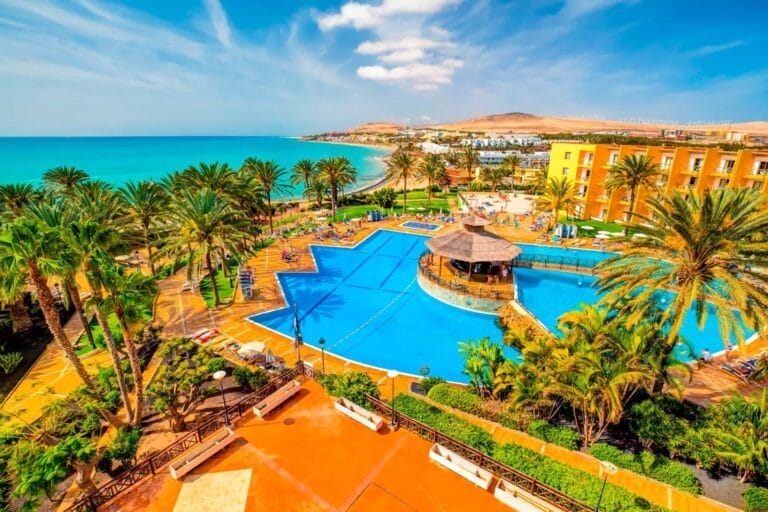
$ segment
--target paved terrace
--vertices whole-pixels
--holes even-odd
[[[464,512],[468,510],[498,511],[509,512],[509,508],[497,501],[492,495],[429,460],[428,452],[432,444],[405,430],[391,431],[386,426],[377,434],[334,410],[331,399],[314,381],[305,381],[299,394],[264,421],[250,414],[235,430],[242,438],[187,475],[183,481],[174,481],[166,469],[103,506],[101,510],[119,512],[149,511],[202,512],[269,510],[397,512],[416,511]]]

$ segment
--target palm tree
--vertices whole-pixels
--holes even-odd
[[[346,186],[353,184],[357,179],[358,174],[357,171],[347,157],[332,157],[319,160],[317,166],[319,172],[319,176],[330,191],[332,212],[333,219],[335,220],[337,208],[339,190]]]
[[[551,211],[553,215],[553,223],[559,222],[560,211],[571,212],[575,205],[575,190],[572,182],[565,176],[559,178],[555,177],[551,177],[548,182],[543,194],[536,199],[536,206],[539,211]]]
[[[2,237],[0,235],[0,273],[18,273],[29,276],[37,294],[39,304],[47,325],[57,343],[62,349],[83,382],[90,390],[96,391],[82,362],[77,355],[72,344],[64,332],[48,283],[48,278],[61,274],[72,263],[67,260],[69,253],[58,230],[50,229],[38,220],[23,216],[7,226]]]
[[[512,183],[511,187],[514,192],[514,188],[515,182],[514,182],[517,170],[521,163],[520,156],[516,154],[512,154],[505,157],[501,164],[504,168],[508,170],[509,175],[512,179]]]
[[[40,192],[31,185],[27,184],[6,184],[0,186],[0,222],[10,222],[20,215],[24,207],[39,198]]]
[[[119,192],[126,206],[126,212],[133,232],[136,239],[141,242],[147,252],[147,257],[151,274],[155,275],[154,258],[152,251],[152,242],[159,224],[158,220],[165,212],[167,208],[167,195],[162,186],[151,181],[142,181],[137,183],[131,182],[127,183]]]
[[[304,159],[297,162],[292,168],[292,173],[290,179],[290,184],[296,186],[303,185],[305,191],[310,188],[310,184],[313,180],[317,172],[317,168],[315,162],[307,159]]]
[[[445,162],[441,156],[435,153],[428,153],[421,162],[419,169],[420,174],[427,179],[427,208],[429,209],[430,202],[432,194],[432,188],[434,183],[443,183],[447,178]]]
[[[244,162],[243,167],[253,178],[257,182],[261,185],[267,200],[267,211],[269,220],[270,234],[274,233],[273,224],[273,213],[271,200],[273,192],[281,193],[288,190],[286,186],[281,183],[286,173],[285,169],[281,167],[274,161],[264,161],[256,159],[252,157],[247,157]]]
[[[627,155],[620,162],[613,165],[609,171],[605,184],[605,188],[610,191],[624,188],[628,189],[630,193],[629,208],[628,212],[629,216],[627,220],[631,222],[634,214],[637,191],[642,187],[649,189],[655,189],[655,182],[659,172],[659,166],[653,162],[653,158],[645,155]]]
[[[460,155],[460,161],[461,165],[467,172],[469,182],[473,181],[473,172],[476,167],[480,165],[479,154],[473,147],[468,145],[463,151]]]
[[[89,179],[88,173],[72,166],[57,166],[45,172],[42,177],[44,185],[49,189],[67,194],[71,193],[77,185],[84,183]]]
[[[309,200],[314,200],[319,208],[323,208],[323,199],[328,190],[328,186],[323,180],[321,176],[317,175],[309,182],[309,187],[304,190],[305,197]]]
[[[104,302],[105,309],[114,313],[119,324],[132,372],[135,397],[136,401],[131,420],[131,424],[137,426],[141,425],[143,402],[143,381],[142,370],[135,344],[135,332],[144,325],[145,314],[151,312],[152,304],[157,293],[157,288],[154,276],[146,276],[139,272],[126,273],[125,269],[102,255],[101,260],[89,277],[98,283],[107,293]]]
[[[387,170],[386,175],[388,179],[395,181],[403,180],[403,213],[406,209],[407,197],[407,181],[409,177],[414,177],[416,162],[410,153],[401,150],[397,150],[392,154],[390,159],[387,164]]]
[[[498,185],[502,183],[504,179],[510,176],[510,170],[504,166],[491,166],[489,167],[484,167],[481,172],[481,177],[483,180],[491,185],[491,192],[496,192]]]
[[[173,178],[177,186],[189,190],[196,191],[203,188],[207,188],[218,194],[228,194],[231,190],[236,180],[235,171],[226,163],[214,162],[210,164],[202,162],[195,166],[190,166]]]
[[[629,248],[625,252],[598,265],[600,292],[608,292],[603,301],[610,307],[617,307],[626,314],[628,321],[638,323],[662,298],[668,302],[660,316],[659,325],[667,326],[668,351],[672,350],[678,338],[684,318],[692,308],[701,329],[711,313],[717,318],[722,340],[729,340],[732,332],[740,343],[745,339],[742,318],[750,327],[763,328],[768,325],[768,295],[765,276],[744,263],[753,257],[759,262],[768,257],[768,214],[765,210],[765,198],[760,192],[750,189],[711,190],[685,197],[679,194],[650,198],[646,201],[649,216],[635,215],[641,223],[630,226],[644,237],[632,237]],[[671,297],[658,297],[667,289],[676,293]]]
[[[733,464],[739,469],[741,482],[746,482],[754,473],[761,472],[768,464],[768,390],[764,389],[760,397],[746,397],[739,395],[727,399],[714,407],[716,418],[720,420],[712,423],[718,425],[712,432],[712,437],[718,457]]]
[[[172,205],[169,219],[172,229],[166,241],[165,252],[177,254],[184,253],[189,254],[188,271],[192,268],[198,258],[202,259],[209,274],[216,308],[221,304],[211,253],[217,248],[235,254],[243,252],[243,240],[249,233],[243,217],[233,210],[226,200],[205,187],[196,193],[187,192],[176,198]]]

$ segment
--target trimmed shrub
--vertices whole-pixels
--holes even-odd
[[[340,375],[334,374],[327,374],[318,376],[317,380],[329,395],[336,397],[342,397],[347,399],[362,407],[369,409],[371,408],[364,396],[369,395],[379,398],[379,388],[366,372],[349,372]]]
[[[768,512],[768,489],[753,485],[749,485],[743,494],[745,505],[745,512]]]
[[[544,420],[534,420],[528,425],[527,432],[531,435],[550,443],[558,445],[571,450],[578,450],[580,437],[576,431],[569,427],[552,425]]]
[[[447,435],[488,454],[492,453],[496,445],[490,433],[464,419],[458,417],[411,396],[400,394],[395,399],[395,407],[397,411],[426,424]]]
[[[238,385],[251,391],[254,391],[260,388],[269,382],[269,375],[264,370],[260,369],[251,370],[250,368],[244,366],[242,367],[236,367],[231,374]]]
[[[138,428],[131,428],[121,427],[118,431],[116,437],[109,445],[105,451],[99,463],[99,468],[105,471],[109,471],[112,465],[112,461],[117,461],[121,467],[126,468],[133,464],[135,461],[139,440],[141,436],[141,430]]]
[[[603,479],[566,465],[521,446],[508,443],[498,446],[492,455],[495,459],[566,494],[591,506],[595,506],[600,495]],[[608,483],[605,488],[599,510],[606,512],[635,512],[653,510],[665,510],[621,488]]]
[[[0,369],[2,369],[5,374],[10,374],[23,360],[23,355],[19,352],[10,352],[6,353],[0,354]]]
[[[225,369],[227,363],[225,359],[220,357],[216,357],[209,360],[207,364],[208,370],[211,374],[221,370]]]
[[[474,413],[481,407],[482,399],[477,395],[465,389],[461,388],[445,383],[434,385],[427,395],[431,399],[441,404],[452,407],[459,410],[470,413]]]
[[[424,393],[428,394],[433,387],[439,384],[447,382],[441,377],[435,377],[425,376],[419,383],[424,392]]]
[[[697,495],[701,493],[701,483],[690,468],[680,463],[648,451],[644,451],[638,454],[627,453],[613,446],[603,443],[596,443],[589,448],[589,453],[600,460],[605,460],[613,463],[617,466],[665,483],[682,490]]]

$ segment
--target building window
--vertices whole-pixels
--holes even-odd
[[[571,158],[571,152],[565,152],[564,159],[566,160],[570,160]]]
[[[759,181],[753,181],[751,185],[751,188],[754,190],[758,190],[762,189],[763,185],[763,183]]]
[[[612,153],[609,158],[609,162],[610,164],[614,164],[618,162],[618,153]]]
[[[564,176],[568,175],[569,171],[569,168],[567,167],[563,167],[562,171],[562,175]]]
[[[703,162],[703,158],[696,157],[691,159],[691,170],[694,171],[700,171],[702,167]]]
[[[755,174],[762,175],[768,174],[768,161],[759,161],[756,165],[755,170]]]
[[[722,161],[721,164],[720,168],[720,172],[726,173],[730,173],[734,169],[735,161],[736,160],[728,159]]]
[[[662,163],[661,167],[663,170],[667,170],[671,169],[673,161],[673,156],[665,156],[662,161]]]

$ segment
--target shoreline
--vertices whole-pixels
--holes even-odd
[[[390,151],[390,154],[396,150],[397,146],[393,144],[377,143],[347,142],[349,141],[331,141],[325,140],[311,139],[303,137],[296,137],[296,139],[305,142],[311,142],[342,145],[362,147],[385,150]]]

